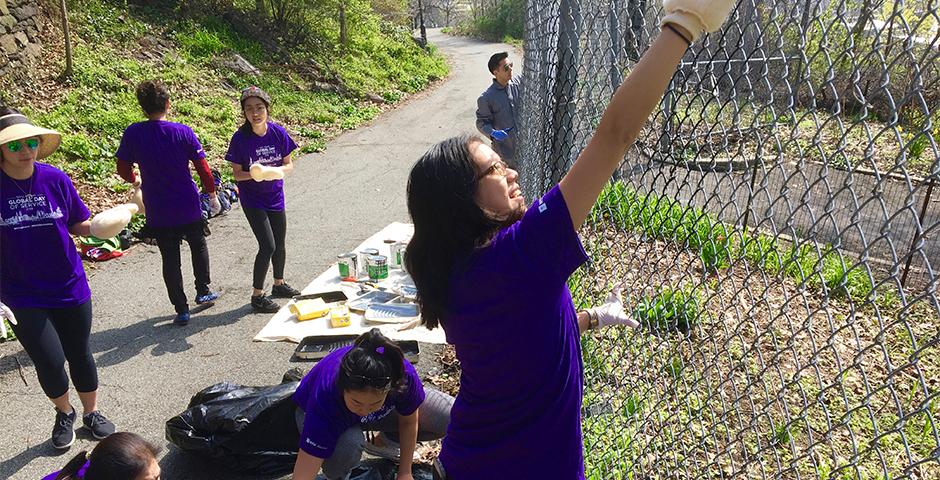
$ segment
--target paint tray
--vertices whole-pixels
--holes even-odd
[[[332,335],[330,336],[313,336],[305,337],[296,348],[294,354],[295,361],[317,361],[323,358],[333,351],[343,347],[353,345],[358,335]],[[418,362],[420,352],[418,342],[413,340],[395,341],[402,350],[406,359],[414,365]]]

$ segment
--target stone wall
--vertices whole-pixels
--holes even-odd
[[[29,69],[40,55],[42,48],[39,32],[42,11],[38,0],[0,0],[0,78],[10,78],[14,79],[28,75]]]

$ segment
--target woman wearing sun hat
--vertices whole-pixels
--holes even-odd
[[[287,222],[286,218],[283,179],[293,168],[290,155],[298,147],[283,127],[271,121],[269,117],[271,100],[269,95],[256,85],[242,90],[240,101],[245,122],[233,136],[225,157],[232,165],[233,176],[237,182],[241,205],[259,245],[253,267],[253,290],[250,304],[256,312],[273,313],[278,311],[279,306],[264,294],[264,282],[269,265],[273,264],[273,277],[272,297],[288,298],[300,294],[284,281],[284,269],[286,261],[286,248],[285,243]]]
[[[55,406],[56,416],[51,442],[56,449],[67,449],[75,440],[73,428],[76,416],[69,399],[69,375],[74,384],[83,407],[83,424],[96,438],[103,439],[115,431],[114,425],[97,410],[98,377],[96,365],[89,345],[92,317],[91,294],[82,264],[70,234],[106,238],[116,235],[128,222],[137,207],[124,205],[103,212],[89,221],[90,213],[67,175],[54,167],[37,161],[51,155],[60,144],[60,133],[32,125],[26,117],[16,110],[0,105],[0,245],[0,310],[11,323],[20,343],[33,362],[42,388]]]

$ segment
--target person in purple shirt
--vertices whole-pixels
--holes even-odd
[[[161,449],[136,434],[127,432],[118,432],[99,443],[89,454],[83,450],[70,460],[63,469],[45,476],[42,480],[161,480],[161,470],[156,457]]]
[[[142,188],[147,224],[157,241],[161,255],[163,276],[169,298],[177,313],[174,324],[187,325],[190,319],[190,309],[183,287],[181,268],[180,245],[184,238],[190,246],[196,291],[195,304],[212,304],[220,295],[210,290],[209,254],[205,234],[199,193],[190,173],[189,164],[194,164],[204,189],[209,195],[211,213],[218,214],[222,209],[216,193],[214,178],[210,172],[202,146],[192,129],[185,125],[167,121],[167,115],[170,108],[170,96],[165,86],[160,82],[144,81],[136,89],[137,100],[149,120],[132,124],[125,130],[116,154],[118,174],[127,181]],[[134,163],[140,167],[141,176],[148,180],[141,185],[133,170]]]
[[[225,159],[232,163],[233,175],[237,183],[241,205],[259,245],[253,268],[253,288],[250,304],[255,312],[276,313],[280,307],[265,294],[264,283],[269,264],[273,264],[274,283],[271,296],[278,298],[290,298],[300,293],[284,281],[284,270],[286,259],[286,229],[287,225],[283,184],[283,177],[294,169],[290,155],[298,147],[284,128],[269,120],[271,99],[263,90],[255,85],[242,90],[240,101],[245,121],[242,127],[233,135]],[[266,174],[251,174],[254,165],[256,169],[264,169]]]
[[[683,0],[668,0],[662,31],[614,95],[590,141],[562,181],[527,209],[517,175],[481,138],[466,136],[446,140],[431,148],[413,167],[408,182],[408,207],[416,230],[407,250],[407,266],[417,286],[423,322],[430,328],[443,325],[448,342],[454,344],[461,367],[460,387],[439,458],[449,479],[464,480],[487,478],[585,479],[581,417],[583,370],[579,340],[581,332],[609,325],[639,326],[624,310],[617,287],[604,305],[577,312],[566,284],[569,276],[587,259],[577,232],[655,106],[692,39],[704,31],[717,29],[733,6],[733,0],[716,0],[704,6]]]
[[[303,415],[297,422],[302,425],[299,449],[292,480],[312,480],[321,469],[328,480],[344,479],[359,462],[364,449],[373,454],[399,461],[398,480],[412,480],[412,458],[417,442],[441,438],[445,434],[453,398],[432,388],[423,386],[415,369],[404,357],[399,347],[375,329],[359,336],[354,345],[333,351],[319,362],[302,380],[293,397]],[[376,443],[364,441],[363,431],[381,431]]]
[[[69,400],[69,373],[83,407],[83,425],[99,440],[116,431],[114,425],[97,410],[98,379],[96,366],[89,343],[92,319],[91,295],[83,265],[70,234],[88,236],[94,231],[89,212],[68,176],[54,167],[37,161],[53,153],[60,143],[60,133],[32,125],[26,117],[16,110],[0,105],[0,246],[0,310],[9,321],[20,343],[33,362],[42,390],[55,406],[56,415],[51,444],[58,449],[67,449],[75,441],[74,424],[77,415]],[[67,360],[69,368],[68,374],[64,366]]]

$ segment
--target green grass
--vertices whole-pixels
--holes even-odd
[[[375,118],[381,109],[364,100],[364,94],[373,91],[392,104],[449,73],[444,58],[433,49],[422,51],[401,28],[380,28],[380,21],[365,16],[363,30],[345,55],[335,58],[331,52],[292,50],[290,60],[276,59],[259,42],[238,32],[211,12],[189,12],[186,16],[163,4],[143,6],[119,0],[71,0],[70,17],[74,34],[74,77],[67,82],[67,92],[54,107],[35,108],[26,101],[22,108],[39,124],[63,132],[63,145],[48,161],[68,172],[74,181],[119,192],[128,188],[115,174],[114,155],[125,127],[144,118],[133,93],[137,84],[146,79],[161,79],[171,91],[170,120],[190,125],[202,142],[210,162],[220,166],[230,138],[242,121],[237,102],[238,89],[254,84],[263,87],[273,97],[272,119],[287,126],[295,135],[301,153],[320,152],[327,146],[324,132],[353,129]],[[326,67],[325,75],[341,79],[349,94],[318,91],[296,66],[312,60]],[[239,75],[220,67],[220,60],[238,53],[260,70],[259,76]],[[220,169],[229,181],[229,168]]]
[[[682,206],[677,200],[663,196],[642,195],[630,189],[620,181],[608,185],[602,192],[591,214],[591,221],[596,224],[608,221],[625,230],[642,233],[648,237],[675,243],[684,247],[697,255],[706,271],[715,272],[727,268],[739,260],[773,275],[781,273],[810,288],[825,288],[832,297],[846,297],[856,301],[863,301],[873,297],[875,286],[865,266],[842,254],[838,249],[828,245],[815,245],[809,240],[796,239],[797,243],[766,234],[741,231],[720,221],[702,209]],[[891,295],[882,295],[882,301],[890,300]]]
[[[699,322],[701,298],[693,289],[678,289],[666,288],[655,295],[642,297],[634,308],[633,314],[642,327],[657,335],[665,335],[677,333],[688,335]]]

